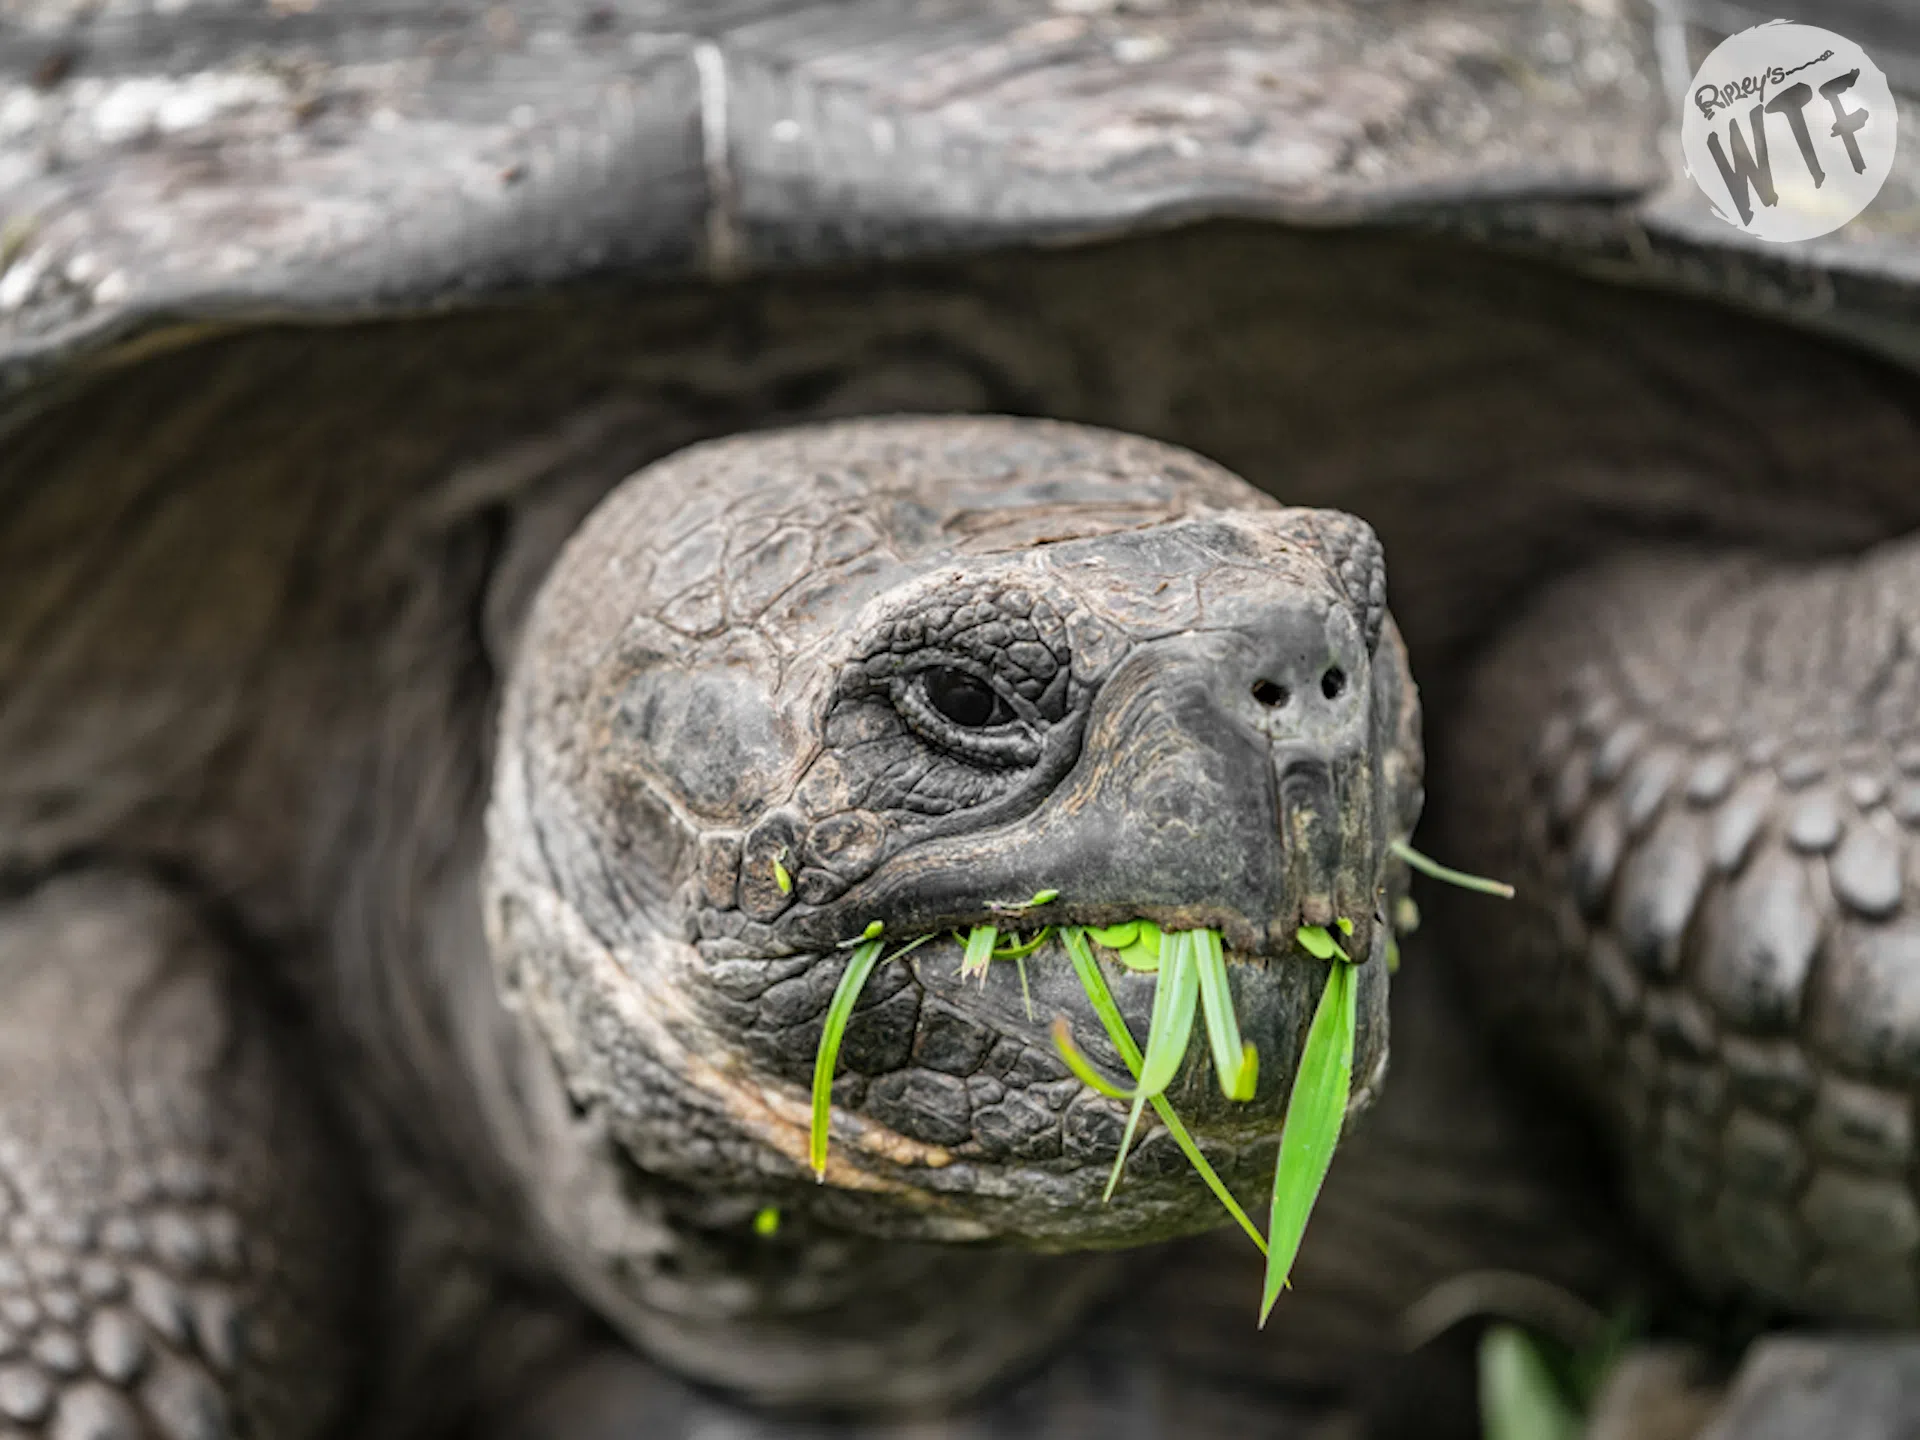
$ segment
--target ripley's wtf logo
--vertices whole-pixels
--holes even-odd
[[[1788,76],[1832,58],[1833,52],[1829,50],[1791,70],[1776,66],[1755,75],[1744,76],[1738,81],[1716,88],[1711,85],[1702,85],[1695,91],[1694,101],[1701,109],[1703,115],[1710,121],[1716,108],[1729,108],[1739,99],[1757,96],[1763,98],[1768,85],[1779,85]]]
[[[1891,168],[1896,132],[1894,101],[1884,75],[1854,42],[1815,27],[1775,21],[1731,36],[1711,53],[1695,75],[1690,104],[1683,116],[1681,140],[1688,171],[1723,219],[1764,240],[1793,241],[1827,234],[1857,216],[1880,190]]]

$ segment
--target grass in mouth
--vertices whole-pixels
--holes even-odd
[[[845,1029],[862,990],[880,958],[885,941],[880,932],[880,922],[872,922],[857,945],[837,985],[828,1010],[816,1057],[811,1096],[812,1105],[808,1160],[818,1183],[824,1183],[829,1145],[832,1082]],[[932,936],[923,936],[897,949],[891,958],[897,958],[925,943]]]
[[[1205,1157],[1164,1096],[1187,1055],[1197,1011],[1203,1014],[1208,1043],[1221,1091],[1236,1102],[1253,1099],[1258,1081],[1258,1051],[1240,1035],[1220,933],[1212,929],[1165,931],[1145,919],[1112,926],[1042,926],[1032,936],[1002,944],[1002,927],[983,923],[962,937],[961,976],[984,980],[995,959],[1016,962],[1027,1015],[1034,1016],[1024,960],[1057,935],[1095,1014],[1135,1083],[1128,1089],[1105,1078],[1075,1046],[1066,1017],[1054,1020],[1054,1046],[1073,1075],[1093,1091],[1130,1106],[1123,1136],[1102,1200],[1112,1197],[1146,1108],[1150,1106],[1205,1184],[1267,1259],[1259,1320],[1263,1326],[1288,1279],[1340,1135],[1350,1095],[1357,1025],[1357,983],[1352,959],[1327,927],[1301,926],[1296,941],[1312,958],[1333,962],[1307,1034],[1284,1117],[1269,1208],[1269,1229],[1264,1237]],[[832,1083],[846,1026],[886,944],[877,921],[847,946],[853,951],[829,1005],[813,1074],[809,1160],[817,1181],[824,1183],[829,1142]],[[1136,1042],[1107,985],[1095,945],[1127,969],[1155,975],[1155,992],[1145,1048]],[[1430,876],[1483,893],[1512,896],[1512,887],[1443,867],[1399,840],[1391,848],[1404,862]],[[1035,908],[1057,899],[1058,891],[1042,890],[1027,905]],[[896,959],[932,937],[925,935],[894,950]],[[1354,934],[1350,918],[1335,923],[1344,937]]]
[[[1341,1130],[1349,1098],[1357,1024],[1357,982],[1349,956],[1323,928],[1303,926],[1299,942],[1315,955],[1325,948],[1335,959],[1310,1025],[1284,1119],[1270,1204],[1267,1263],[1259,1317],[1262,1327],[1288,1280],[1312,1209],[1322,1188]]]
[[[1443,865],[1418,851],[1407,840],[1394,840],[1390,845],[1391,852],[1413,869],[1436,880],[1462,888],[1503,898],[1513,898],[1516,892],[1511,884],[1463,872]]]

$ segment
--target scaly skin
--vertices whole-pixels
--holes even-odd
[[[1073,1318],[1111,1265],[1020,1254],[1142,1244],[1218,1224],[1215,1203],[1161,1133],[1140,1148],[1111,1203],[1099,1203],[1126,1109],[1076,1083],[1050,1047],[1049,1022],[1064,1013],[1099,1061],[1125,1075],[1058,951],[1030,958],[1034,1019],[1006,965],[981,988],[959,981],[953,929],[1008,918],[1041,887],[1060,893],[1030,925],[1152,918],[1169,927],[1220,926],[1232,951],[1236,1011],[1262,1058],[1259,1092],[1244,1106],[1220,1097],[1198,1043],[1173,1098],[1223,1173],[1253,1195],[1267,1176],[1299,1046],[1326,971],[1293,946],[1298,926],[1351,918],[1362,992],[1355,1112],[1383,1070],[1388,841],[1410,830],[1420,801],[1416,711],[1371,531],[1339,513],[1286,510],[1188,453],[1080,427],[991,419],[848,423],[703,446],[636,476],[586,522],[537,602],[506,704],[490,831],[490,928],[505,990],[554,1056],[582,1124],[580,1167],[606,1179],[573,1195],[527,1179],[573,1277],[617,1323],[685,1371],[779,1403],[926,1403],[963,1393],[1034,1353]],[[878,973],[848,1035],[827,1184],[806,1174],[806,1093],[823,1015],[854,938],[876,919],[891,938],[942,937]],[[617,1191],[672,1237],[643,1253],[605,1244],[588,1215]],[[1144,1037],[1153,981],[1117,974],[1116,998]],[[767,1203],[791,1216],[778,1246],[754,1246],[746,1222]],[[955,686],[973,687],[954,718],[940,707]]]
[[[1920,551],[1906,541],[1853,561],[1813,565],[1658,550],[1624,559],[1563,583],[1497,646],[1478,674],[1446,766],[1446,832],[1462,853],[1515,878],[1523,893],[1515,924],[1490,928],[1471,954],[1496,1012],[1585,1093],[1617,1138],[1645,1226],[1708,1293],[1748,1293],[1787,1311],[1911,1325],[1920,1319],[1920,1185],[1915,1179],[1914,1115],[1920,1096],[1920,933],[1913,916],[1914,828],[1920,821],[1920,650],[1913,622],[1920,596]]]
[[[368,1219],[337,1133],[314,1096],[284,1022],[252,988],[204,918],[150,877],[99,870],[52,878],[0,913],[0,1434],[41,1433],[58,1440],[212,1440],[238,1434],[301,1440],[334,1432],[370,1362],[357,1321]]]

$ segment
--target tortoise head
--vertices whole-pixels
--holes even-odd
[[[1327,969],[1296,945],[1300,925],[1351,921],[1350,951],[1362,964],[1355,1103],[1385,1062],[1387,845],[1410,828],[1420,800],[1417,713],[1372,531],[1342,513],[1282,508],[1220,468],[1161,444],[1053,422],[952,419],[868,421],[737,438],[687,450],[629,480],[581,527],[547,580],[521,644],[504,716],[490,834],[490,932],[505,991],[532,1019],[574,1103],[635,1173],[691,1193],[790,1206],[850,1231],[918,1240],[999,1239],[1049,1249],[1140,1243],[1218,1224],[1217,1204],[1152,1124],[1108,1205],[1100,1201],[1126,1111],[1072,1079],[1049,1035],[1056,1016],[1119,1084],[1128,1080],[1064,954],[1044,945],[1016,966],[962,980],[960,932],[1133,921],[1222,932],[1238,1021],[1262,1061],[1252,1100],[1224,1099],[1198,1043],[1168,1097],[1229,1182],[1269,1170],[1295,1062]],[[856,940],[878,921],[889,948],[932,937],[873,973],[842,1050],[826,1184],[810,1183],[808,1094],[825,1015]],[[1111,988],[1135,1035],[1145,1039],[1155,977],[1110,967]]]

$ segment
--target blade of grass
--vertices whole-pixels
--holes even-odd
[[[843,1036],[855,1004],[879,958],[884,941],[875,937],[857,947],[844,970],[831,1001],[817,1052],[812,1087],[812,1110],[809,1143],[809,1161],[818,1183],[824,1183],[828,1149],[831,1107],[831,1088]]]
[[[991,925],[976,925],[968,935],[960,971],[961,979],[976,978],[984,982],[992,957],[998,933],[997,928]]]
[[[1268,1253],[1268,1243],[1199,1149],[1197,1143],[1164,1097],[1154,1097],[1150,1103],[1184,1155],[1218,1201],[1252,1241],[1263,1257]]]
[[[1079,927],[1064,927],[1061,938],[1092,1008],[1108,1034],[1109,1040],[1136,1078],[1144,1059]],[[1213,1194],[1264,1256],[1269,1251],[1266,1241],[1199,1149],[1197,1143],[1164,1098],[1156,1095],[1150,1103],[1184,1155]],[[1124,1093],[1111,1098],[1127,1098]]]
[[[1062,1016],[1055,1019],[1052,1034],[1057,1051],[1075,1077],[1091,1089],[1105,1097],[1119,1101],[1132,1101],[1135,1097],[1134,1092],[1114,1085],[1097,1071],[1073,1042],[1069,1022]]]
[[[1166,1127],[1185,1157],[1218,1201],[1252,1241],[1263,1257],[1268,1253],[1268,1243],[1199,1149],[1197,1143],[1163,1096],[1155,1096],[1150,1102],[1162,1124]]]
[[[824,1183],[829,1140],[832,1084],[843,1037],[857,1000],[878,961],[884,941],[879,935],[877,921],[866,929],[869,937],[855,948],[832,996],[817,1052],[812,1084],[809,1159],[817,1183]],[[923,936],[904,945],[889,958],[899,959],[933,937]]]
[[[1390,846],[1392,852],[1412,868],[1437,880],[1470,890],[1506,898],[1513,898],[1516,889],[1510,884],[1453,869],[1431,859],[1415,849],[1406,840],[1394,840]]]
[[[1085,933],[1096,943],[1115,952],[1122,963],[1133,970],[1147,973],[1157,970],[1160,964],[1162,931],[1152,922],[1143,919],[1105,927],[1085,927]]]
[[[1325,960],[1338,956],[1343,962],[1351,959],[1346,952],[1323,926],[1301,926],[1296,933],[1297,940],[1314,958]]]
[[[1189,1045],[1198,991],[1192,932],[1177,932],[1163,937],[1148,1038],[1134,1099],[1124,1130],[1122,1142],[1103,1195],[1103,1203],[1110,1199],[1117,1185],[1147,1101],[1162,1094],[1178,1072]]]
[[[1008,946],[994,949],[991,957],[996,960],[1013,959],[1016,963],[1026,1017],[1030,1021],[1035,1020],[1035,1015],[1025,958],[1040,948],[1050,938],[1052,926],[1043,926],[1036,934],[1026,941],[1018,941]]]
[[[1334,962],[1309,1029],[1285,1115],[1276,1166],[1269,1225],[1269,1248],[1260,1317],[1262,1327],[1287,1282],[1310,1214],[1324,1181],[1343,1123],[1349,1095],[1357,1018],[1357,981],[1351,964]]]
[[[1062,930],[1062,939],[1072,964],[1092,1007],[1108,1033],[1109,1039],[1131,1072],[1137,1076],[1141,1066],[1142,1055],[1115,1001],[1081,928],[1069,926]]]
[[[1135,1091],[1115,1160],[1102,1194],[1102,1204],[1109,1203],[1123,1171],[1126,1158],[1130,1152],[1148,1097],[1142,1090]]]
[[[1143,920],[1138,923],[1138,930],[1135,940],[1120,951],[1120,961],[1129,968],[1137,971],[1150,972],[1158,969],[1161,960],[1163,933],[1155,923]]]
[[[1031,954],[1042,946],[1051,934],[1051,927],[1043,927],[1031,939],[1024,941],[1017,941],[1007,946],[996,948],[992,953],[994,959],[1019,959]]]
[[[1140,1090],[1147,1096],[1162,1094],[1175,1077],[1189,1045],[1198,995],[1198,969],[1194,962],[1195,932],[1185,931],[1167,935],[1163,942],[1154,1003],[1140,1078]]]
[[[1254,1046],[1243,1041],[1238,1028],[1220,936],[1213,930],[1192,931],[1200,997],[1220,1085],[1227,1098],[1240,1101],[1252,1099],[1257,1083],[1257,1053]]]
[[[1576,1440],[1584,1428],[1539,1347],[1526,1332],[1512,1325],[1495,1325],[1482,1338],[1478,1359],[1478,1385],[1484,1440]]]

